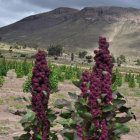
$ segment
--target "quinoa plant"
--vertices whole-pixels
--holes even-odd
[[[29,72],[29,64],[27,62],[26,58],[25,58],[22,64],[22,69],[25,76],[27,76]]]
[[[126,72],[125,78],[125,82],[128,82],[129,80],[129,76]]]
[[[128,85],[130,88],[134,88],[135,86],[135,79],[133,74],[129,79],[129,81]]]
[[[66,65],[61,65],[63,66],[60,66],[61,71],[64,72],[66,71]]]
[[[120,74],[118,69],[116,69],[115,76],[116,74],[116,79],[114,84],[115,84],[120,87],[121,85],[122,87],[122,75]]]
[[[61,114],[62,117],[66,119],[66,121],[64,122],[58,122],[63,125],[64,128],[61,133],[65,139],[72,140],[78,139],[83,140],[119,140],[122,135],[127,133],[129,132],[129,128],[125,125],[123,125],[134,117],[135,118],[134,114],[133,114],[130,109],[123,105],[126,103],[126,102],[123,95],[116,91],[112,92],[111,84],[112,85],[111,77],[113,65],[112,62],[112,58],[108,49],[109,45],[105,38],[100,37],[99,40],[99,50],[94,51],[95,55],[94,59],[96,63],[95,64],[92,70],[92,71],[91,75],[88,71],[83,72],[83,76],[79,82],[79,88],[81,89],[81,93],[80,96],[74,93],[69,92],[70,98],[75,99],[75,103],[73,107],[72,103],[71,105],[65,101],[63,106],[67,107],[67,110]],[[122,117],[121,117],[117,115],[122,113],[125,113],[126,115]],[[55,107],[59,107],[59,103],[57,102]],[[62,100],[60,103],[62,107]]]
[[[140,83],[140,74],[136,76],[137,83]]]
[[[21,78],[25,75],[24,74],[23,70],[21,66],[19,66],[16,71],[17,78]]]
[[[0,76],[0,86],[1,88],[4,82],[4,77],[2,76]]]
[[[29,73],[25,82],[23,85],[23,92],[31,92],[32,86],[31,82],[32,74],[33,73]]]
[[[73,75],[73,71],[72,67],[67,67],[65,74],[65,79],[70,80],[71,79]]]
[[[1,59],[0,62],[0,76],[6,76],[7,75],[7,71],[8,71],[6,67],[6,62],[5,57]]]
[[[51,72],[47,65],[47,62],[45,58],[45,52],[39,50],[37,54],[36,53],[36,58],[35,65],[32,72],[31,85],[32,83],[31,95],[32,93],[31,102],[31,106],[27,106],[29,110],[27,112],[21,121],[22,125],[27,133],[22,135],[19,137],[15,137],[15,140],[22,140],[20,139],[27,140],[48,140],[52,139],[53,140],[57,140],[57,135],[56,137],[55,133],[50,132],[50,125],[53,126],[53,124],[51,124],[56,118],[56,117],[53,112],[49,107],[48,109],[48,104],[50,96],[50,86],[49,77]]]
[[[53,70],[52,71],[50,75],[50,86],[51,92],[53,92],[58,89],[58,78],[57,71]]]

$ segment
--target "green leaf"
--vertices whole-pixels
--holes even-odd
[[[85,113],[79,111],[78,114],[79,112],[80,117],[81,117],[87,120],[91,120],[92,118],[92,117],[91,113],[87,112],[83,112]]]
[[[68,125],[68,122],[64,121],[58,121],[59,124],[64,125]]]
[[[114,91],[112,94],[114,99],[115,95],[116,96],[119,98],[124,98],[124,95],[123,94],[118,92],[119,91]]]
[[[25,134],[23,134],[19,137],[14,137],[14,140],[30,140],[31,134],[29,133]]]
[[[108,94],[105,93],[103,94],[101,94],[101,98],[104,99],[104,97]]]
[[[76,110],[78,111],[82,111],[83,112],[87,111],[86,107],[82,104],[80,102],[76,102],[75,105]]]
[[[75,86],[79,88],[82,81],[72,81],[72,82]]]
[[[106,112],[114,110],[116,108],[112,105],[108,105],[103,107],[103,112]]]
[[[101,102],[101,99],[97,99],[97,101],[100,105]]]
[[[47,93],[48,92],[44,91],[43,92],[45,96],[46,97],[47,97]]]
[[[118,107],[116,108],[119,108],[123,106],[126,102],[127,101],[123,100],[115,99],[113,102],[114,105]]]
[[[49,120],[52,122],[58,117],[56,116],[54,111],[52,109],[48,108],[46,111],[46,112],[48,115]]]
[[[59,108],[60,109],[64,108],[63,107],[71,105],[71,102],[68,101],[64,99],[57,99],[55,103],[55,107]]]
[[[22,123],[31,122],[33,121],[35,117],[35,113],[31,110],[28,110],[27,112],[23,117],[20,122]]]
[[[103,71],[102,74],[105,75],[109,72],[106,71]]]
[[[78,100],[78,102],[80,102],[82,104],[86,104],[86,103],[85,99],[80,97]]]
[[[132,117],[132,113],[130,109],[128,109],[127,114],[128,116]]]
[[[89,130],[89,134],[91,134],[92,136],[93,132],[95,132],[96,128],[94,123],[92,123],[90,129]]]
[[[112,132],[114,132],[116,136],[120,137],[125,134],[127,134],[130,130],[127,126],[123,125],[122,125],[118,123],[116,126],[117,127],[113,127],[116,129]]]
[[[60,116],[66,119],[71,117],[72,111],[68,110],[67,111],[60,114]]]
[[[79,96],[75,93],[68,92],[68,93],[72,100],[73,99],[77,99],[78,97]]]
[[[19,137],[13,137],[14,140],[19,140]]]
[[[35,138],[37,138],[37,140],[42,140],[42,135],[38,134],[35,134]]]
[[[64,138],[65,136],[66,140],[73,140],[74,138],[74,131],[71,129],[65,129],[62,131]]]
[[[49,121],[52,122],[58,117],[54,114],[50,114],[52,115],[48,115]]]
[[[30,110],[32,110],[32,105],[27,105],[26,107]]]
[[[52,139],[50,140],[58,140],[58,138],[56,134],[54,133],[49,132],[46,134],[52,137]]]
[[[121,123],[125,123],[131,120],[133,118],[131,117],[125,116],[127,117],[116,117],[116,122]]]

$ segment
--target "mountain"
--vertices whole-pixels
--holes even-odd
[[[0,36],[3,42],[17,42],[22,44],[26,42],[31,45],[38,44],[43,48],[47,47],[51,44],[63,44],[66,49],[73,50],[81,49],[93,50],[98,46],[97,42],[99,36],[105,36],[110,43],[110,49],[113,54],[117,55],[124,54],[130,56],[140,56],[140,10],[133,8],[109,7],[87,7],[81,10],[70,8],[61,7],[56,9],[49,12],[39,14],[27,17],[13,24],[0,28]]]

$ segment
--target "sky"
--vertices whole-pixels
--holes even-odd
[[[49,11],[59,7],[69,7],[79,9],[81,9],[85,7],[89,7],[106,6],[112,6],[127,7],[131,7],[140,9],[140,0],[0,0],[0,27],[2,27],[11,24],[28,16],[40,13]]]

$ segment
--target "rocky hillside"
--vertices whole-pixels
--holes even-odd
[[[109,41],[111,45],[110,50],[116,55],[123,54],[131,56],[139,56],[140,54],[140,10],[133,8],[109,7],[87,7],[81,10],[74,9],[70,8],[66,8],[62,7],[63,8],[58,8],[52,11],[48,12],[27,17],[13,24],[0,28],[0,36],[3,42],[10,42],[27,43],[31,46],[37,43],[42,47],[46,47],[51,44],[62,44],[68,49],[72,49],[74,50],[82,48],[85,49],[92,50],[97,47],[98,36],[106,36]]]

